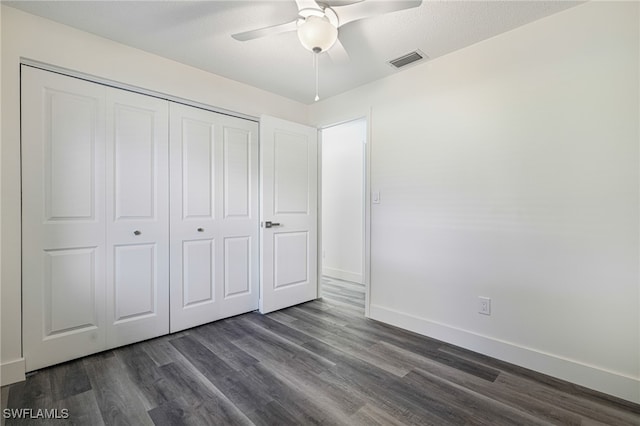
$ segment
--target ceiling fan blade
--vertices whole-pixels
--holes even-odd
[[[339,26],[355,21],[375,16],[420,6],[423,0],[387,0],[383,1],[379,0],[367,0],[357,3],[341,6],[337,6],[332,8],[338,17]]]
[[[306,9],[311,9],[322,10],[315,0],[295,0],[299,11]]]
[[[296,20],[286,23],[263,28],[240,33],[234,34],[231,36],[235,39],[239,41],[246,41],[280,33],[297,30],[297,20]]]
[[[344,64],[350,61],[349,55],[344,46],[338,38],[333,46],[327,51],[327,53],[331,59],[334,64]]]

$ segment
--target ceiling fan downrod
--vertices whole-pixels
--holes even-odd
[[[313,62],[315,74],[315,96],[314,101],[318,102],[319,98],[319,71],[318,56],[321,51],[319,48],[318,50],[314,49],[313,54]]]

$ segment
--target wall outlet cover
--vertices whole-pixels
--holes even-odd
[[[480,297],[479,295],[478,300],[478,311],[480,314],[487,315],[491,315],[491,299],[487,297]]]

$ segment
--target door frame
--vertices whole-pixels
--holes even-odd
[[[371,265],[371,194],[370,186],[371,132],[371,107],[366,110],[353,114],[345,114],[337,119],[324,121],[317,125],[319,134],[318,143],[318,232],[318,288],[321,286],[323,261],[322,256],[322,175],[323,171],[322,158],[322,130],[355,121],[360,120],[365,120],[365,126],[366,132],[364,144],[364,152],[363,201],[364,205],[363,236],[363,280],[365,288],[365,317],[370,318],[370,287]]]

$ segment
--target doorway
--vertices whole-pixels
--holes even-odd
[[[366,235],[367,211],[366,183],[367,125],[366,117],[323,128],[321,132],[322,155],[321,208],[321,282],[319,288],[319,294],[324,300],[346,309],[353,310],[365,315],[367,287]]]

